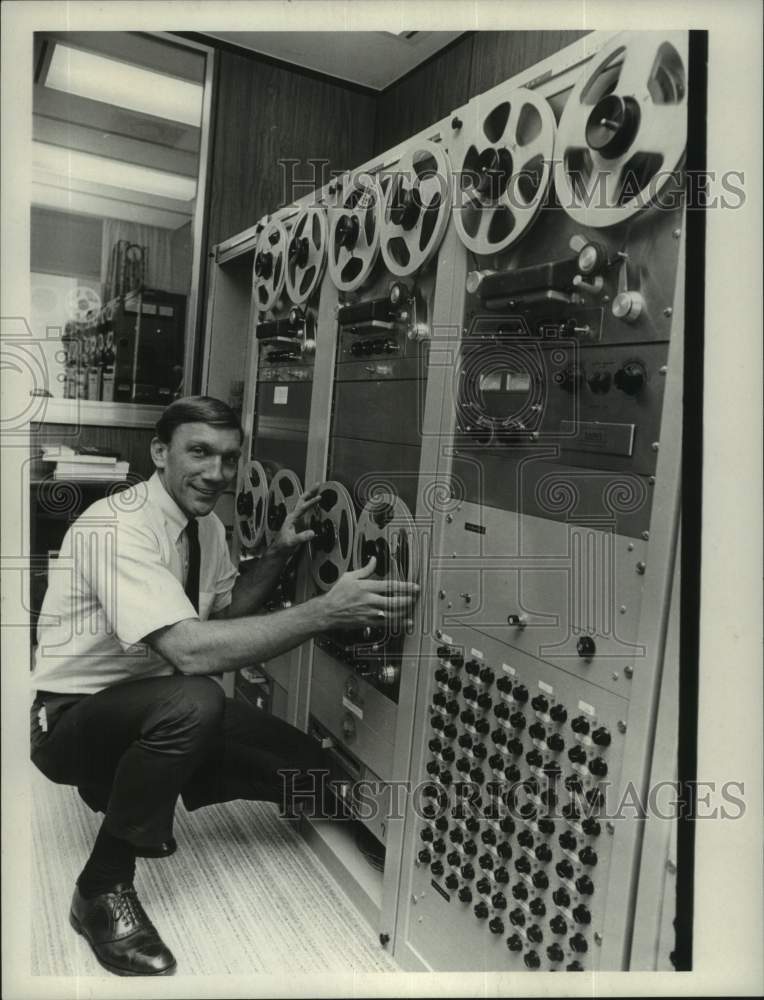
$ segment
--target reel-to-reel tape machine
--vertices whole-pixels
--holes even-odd
[[[424,809],[407,808],[404,824],[362,818],[388,850],[377,920],[402,962],[416,968],[499,970],[621,968],[627,951],[640,840],[632,830],[607,826],[598,815],[607,791],[645,782],[651,754],[651,714],[660,681],[668,605],[649,596],[669,592],[676,549],[682,358],[683,175],[688,87],[688,37],[682,32],[594,35],[470,101],[425,131],[263,222],[255,258],[256,413],[249,461],[242,469],[237,505],[237,538],[249,553],[274,537],[307,478],[322,479],[319,501],[307,517],[314,536],[288,590],[289,602],[328,592],[344,573],[375,558],[377,577],[421,583],[417,621],[322,635],[294,653],[295,721],[332,744],[348,775],[427,788]],[[507,815],[504,791],[527,782],[535,814]]]

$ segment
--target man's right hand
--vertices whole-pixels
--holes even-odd
[[[319,599],[324,605],[323,609],[328,619],[327,628],[350,628],[367,625],[381,625],[388,619],[405,617],[411,610],[419,589],[418,584],[371,578],[376,566],[376,557],[371,557],[368,563],[360,569],[346,572],[328,593]]]

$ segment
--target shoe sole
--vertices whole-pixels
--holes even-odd
[[[69,918],[70,924],[76,933],[84,937],[88,942],[94,955],[101,966],[113,974],[125,977],[151,977],[173,975],[177,968],[177,962],[175,962],[165,970],[158,972],[147,972],[145,973],[133,972],[117,967],[111,965],[100,958],[89,936],[73,912],[70,909]]]

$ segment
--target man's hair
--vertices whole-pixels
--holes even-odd
[[[214,427],[237,430],[242,441],[243,435],[240,419],[236,412],[224,402],[216,398],[207,396],[189,396],[176,399],[165,408],[155,427],[156,436],[166,444],[170,444],[176,428],[185,423],[203,423]]]

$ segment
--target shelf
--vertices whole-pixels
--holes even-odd
[[[38,407],[30,422],[44,424],[65,424],[153,428],[165,408],[161,405],[147,405],[45,397],[35,397]]]

